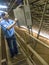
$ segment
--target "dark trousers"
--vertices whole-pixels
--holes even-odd
[[[19,52],[18,51],[16,40],[15,35],[11,36],[13,37],[7,38],[6,38],[8,45],[10,51],[11,57],[12,57]]]

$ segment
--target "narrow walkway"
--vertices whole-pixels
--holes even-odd
[[[19,49],[19,53],[16,57],[15,55],[15,59],[11,58],[10,57],[10,56],[7,44],[6,43],[7,50],[8,62],[9,65],[28,65],[28,63],[25,57],[22,53],[20,49],[21,48],[17,48]]]

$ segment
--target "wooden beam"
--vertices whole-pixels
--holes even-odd
[[[8,65],[8,62],[6,49],[5,41],[3,31],[1,29],[1,57],[2,55],[1,61],[1,65]]]
[[[28,49],[29,50],[35,55],[40,62],[44,65],[48,65],[48,64],[37,52],[32,48],[31,47],[28,43],[28,46],[27,44],[24,40],[19,34],[15,32],[17,36],[19,39],[19,41],[20,39],[25,46],[26,44],[26,46]]]

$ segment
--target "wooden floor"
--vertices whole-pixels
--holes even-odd
[[[7,45],[7,41],[6,43],[7,55],[8,60],[8,64],[11,65],[28,65],[28,63],[25,57],[22,53],[19,47],[18,48],[19,54],[15,56],[15,60],[14,58],[10,58],[10,55],[9,50]]]

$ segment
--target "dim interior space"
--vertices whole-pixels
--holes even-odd
[[[49,65],[49,0],[0,0],[0,65]]]

